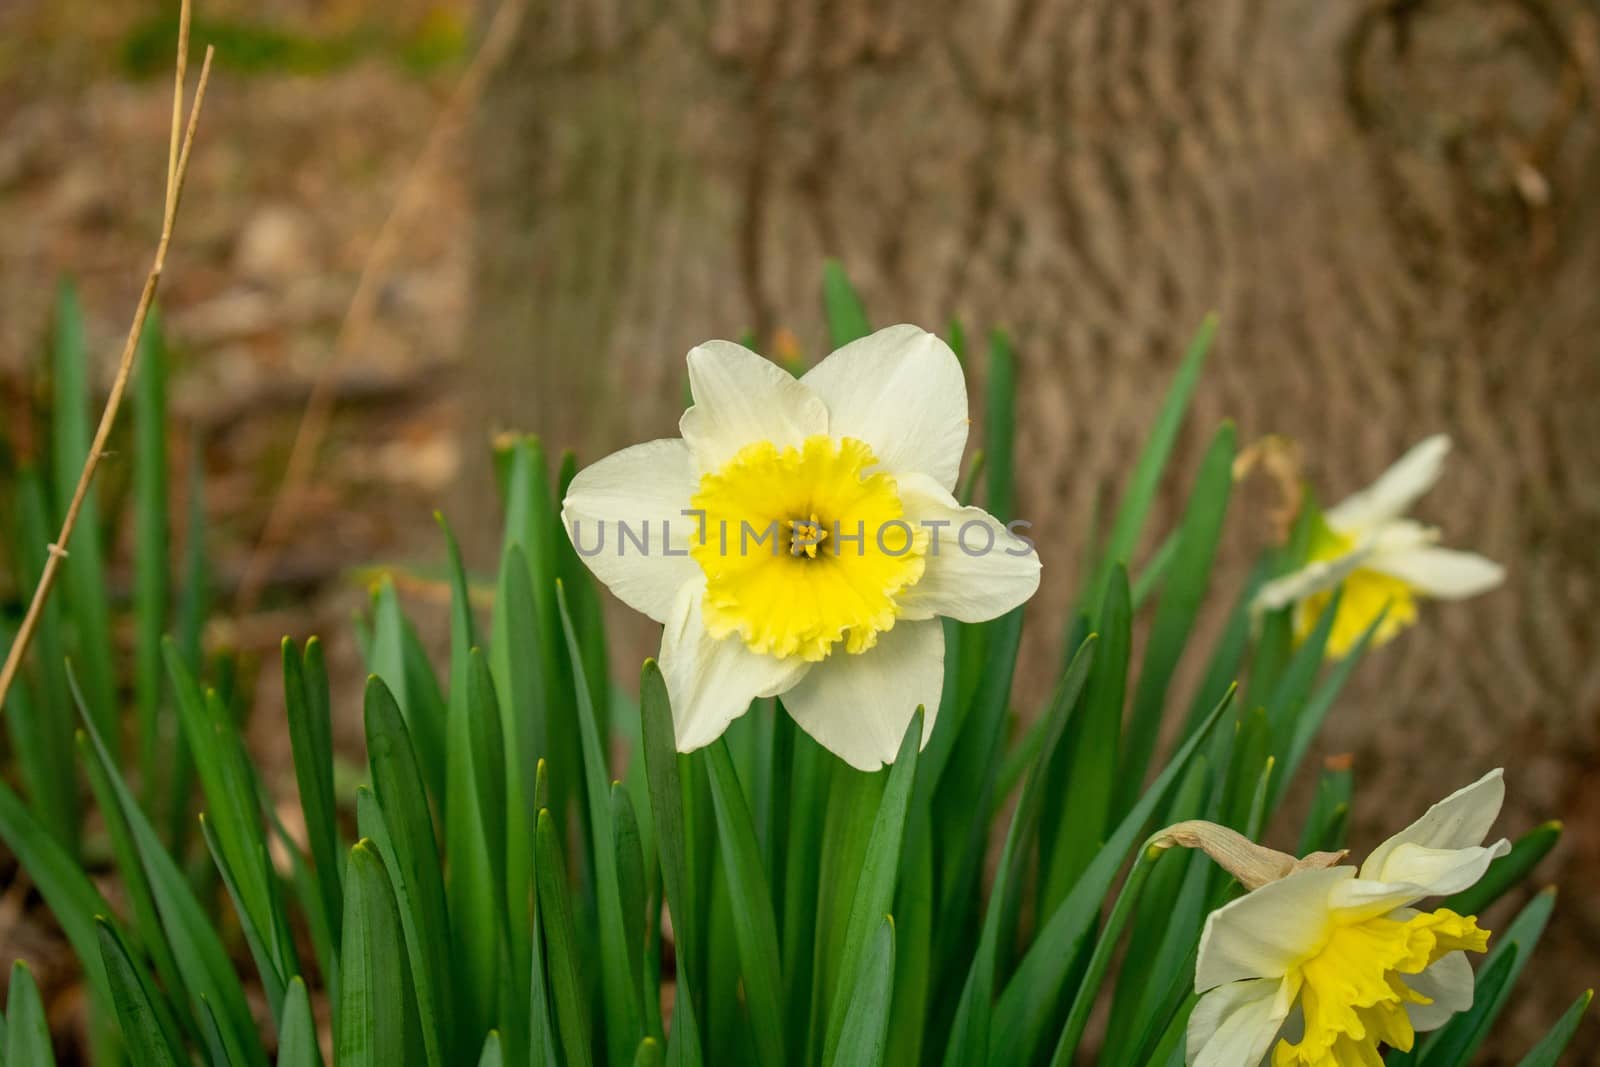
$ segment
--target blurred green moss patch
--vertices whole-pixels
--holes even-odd
[[[339,70],[364,59],[388,60],[413,73],[425,74],[452,64],[466,54],[467,28],[458,12],[436,8],[407,26],[365,25],[343,32],[316,34],[261,21],[227,18],[194,18],[190,37],[194,60],[206,44],[215,46],[217,66],[244,74],[319,74]],[[178,16],[175,6],[135,23],[122,42],[119,64],[128,75],[139,78],[163,75],[171,71],[171,43],[176,34]]]

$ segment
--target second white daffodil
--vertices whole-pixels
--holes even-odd
[[[1336,866],[1341,854],[1320,854],[1301,861],[1248,844],[1231,831],[1186,823],[1156,837],[1157,844],[1203,847],[1237,875],[1251,891],[1210,915],[1202,933],[1195,977],[1195,991],[1202,994],[1188,1023],[1187,1062],[1198,1067],[1255,1067],[1271,1052],[1272,1067],[1381,1067],[1380,1045],[1409,1051],[1418,1031],[1434,1029],[1472,1004],[1474,977],[1465,952],[1484,952],[1490,935],[1472,918],[1442,908],[1424,912],[1412,906],[1423,899],[1457,893],[1477,883],[1492,860],[1510,850],[1506,840],[1483,844],[1505,796],[1501,770],[1496,770],[1431,807],[1420,819],[1379,846],[1360,867]]]
[[[611,455],[576,475],[563,504],[563,523],[585,563],[626,604],[664,625],[660,662],[672,704],[678,747],[687,752],[714,741],[754,698],[776,696],[811,737],[857,768],[872,770],[892,759],[915,708],[925,706],[924,743],[931,732],[942,691],[944,646],[940,615],[974,623],[996,617],[1026,601],[1038,587],[1040,564],[1029,540],[977,507],[962,507],[953,495],[968,434],[967,396],[961,365],[940,338],[902,324],[842,347],[799,379],[740,345],[714,340],[688,353],[693,404],[679,422],[681,438],[651,441]]]
[[[1418,597],[1457,599],[1473,596],[1493,588],[1503,580],[1503,568],[1480,555],[1439,547],[1439,530],[1403,517],[1410,507],[1438,481],[1450,443],[1447,436],[1435,435],[1414,446],[1373,484],[1325,512],[1312,540],[1306,565],[1263,586],[1255,600],[1256,610],[1267,611],[1295,605],[1294,628],[1302,640],[1314,627],[1337,588],[1343,590],[1326,646],[1329,656],[1343,658],[1373,623],[1383,618],[1372,640],[1383,643],[1416,620]]]

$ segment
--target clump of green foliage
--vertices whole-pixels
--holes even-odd
[[[336,789],[332,700],[320,642],[283,642],[280,721],[290,738],[305,839],[286,831],[245,747],[229,661],[202,656],[207,579],[198,518],[179,574],[170,571],[165,351],[153,326],[142,343],[126,490],[103,493],[75,548],[24,678],[4,711],[19,792],[0,785],[0,835],[38,888],[84,966],[97,1062],[318,1065],[326,1045],[342,1065],[567,1064],[1182,1064],[1197,944],[1206,915],[1240,890],[1201,854],[1148,854],[1118,883],[1146,833],[1184,818],[1206,818],[1260,838],[1365,648],[1328,667],[1323,654],[1336,603],[1298,646],[1284,612],[1252,625],[1247,604],[1261,582],[1302,562],[1315,510],[1308,506],[1288,544],[1260,559],[1212,647],[1191,647],[1211,577],[1233,483],[1235,429],[1223,424],[1203,452],[1178,525],[1155,539],[1145,529],[1212,339],[1207,322],[1186,354],[1073,603],[1062,671],[1044,708],[1017,709],[1011,692],[1023,611],[978,625],[946,622],[947,672],[938,723],[925,750],[914,720],[896,762],[876,774],[855,771],[813,743],[773,701],[761,701],[710,748],[679,755],[660,671],[645,663],[637,702],[613,683],[599,596],[560,526],[558,503],[577,466],[523,437],[496,454],[505,518],[491,612],[479,614],[460,552],[441,519],[452,605],[448,672],[437,674],[391,582],[378,582],[358,634],[368,662],[362,785]],[[64,289],[51,358],[54,400],[39,456],[10,459],[4,489],[15,618],[87,448],[89,396],[79,312]],[[1517,889],[1560,835],[1553,824],[1531,830],[1451,907],[1475,913],[1520,896],[1481,967],[1475,1005],[1389,1063],[1447,1067],[1468,1062],[1502,1012],[1550,914],[1555,896]],[[997,331],[980,359],[953,327],[953,346],[988,382],[983,453],[963,491],[1005,519],[1013,513],[1015,352]],[[1296,852],[1342,848],[1354,784],[1348,766],[1320,768]],[[4,1019],[7,1063],[52,1062],[38,989],[19,964]],[[867,313],[840,271],[828,268],[823,304],[836,345],[867,333]],[[106,536],[126,509],[134,532],[132,603],[108,595]],[[1560,1018],[1524,1064],[1555,1064],[1587,1005],[1587,994]],[[1207,664],[1197,690],[1180,701],[1172,680],[1184,657]],[[135,633],[131,657],[112,638],[123,615]],[[332,1029],[318,1035],[316,997],[326,997]],[[84,836],[91,799],[100,833]]]

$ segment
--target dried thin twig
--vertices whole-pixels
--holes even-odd
[[[375,320],[381,281],[398,246],[403,224],[422,203],[427,180],[491,74],[510,52],[527,0],[502,0],[474,57],[432,126],[421,153],[416,157],[362,267],[352,298],[327,359],[319,366],[295,435],[285,471],[261,534],[243,571],[234,604],[235,614],[246,614],[254,608],[266,583],[275,554],[293,522],[301,491],[308,478],[329,425],[336,399],[333,372],[342,357],[358,347]]]
[[[161,279],[188,168],[190,154],[209,77],[213,51],[208,45],[186,125],[182,119],[191,0],[183,0],[180,11],[178,56],[176,63],[175,94],[161,235],[121,355],[116,376],[56,541],[49,545],[44,567],[24,618],[0,672],[0,703],[2,707],[18,672],[55,581],[105,449],[135,363],[138,343]]]

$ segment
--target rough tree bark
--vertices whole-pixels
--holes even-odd
[[[1304,444],[1309,474],[1330,498],[1361,484],[1418,437],[1446,429],[1459,446],[1447,478],[1423,509],[1457,540],[1509,564],[1507,587],[1470,605],[1432,607],[1416,631],[1370,658],[1329,729],[1327,751],[1353,750],[1363,791],[1357,842],[1502,762],[1513,787],[1506,828],[1593,805],[1600,678],[1595,629],[1600,505],[1599,204],[1597,8],[1579,0],[1116,0],[597,2],[534,0],[520,49],[484,103],[477,134],[478,246],[472,344],[483,424],[532,428],[590,454],[673,430],[684,351],[702,338],[793,328],[810,353],[822,346],[816,283],[824,256],[842,258],[880,322],[1005,324],[1020,338],[1022,506],[1041,531],[1047,579],[1033,610],[1029,663],[1050,667],[1091,504],[1117,487],[1186,339],[1207,309],[1221,312],[1221,333],[1186,446],[1185,477],[1217,419],[1236,418],[1243,439],[1280,431]],[[1570,893],[1544,955],[1553,993],[1576,982],[1576,961],[1600,948],[1600,903]],[[1571,823],[1558,874],[1575,882],[1596,876],[1600,830]],[[1553,1000],[1523,1006],[1546,1019]]]

